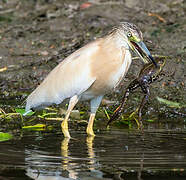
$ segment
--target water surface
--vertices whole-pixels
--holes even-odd
[[[89,180],[100,179],[168,179],[177,180],[186,178],[186,130],[146,130],[143,135],[138,131],[120,130],[116,129],[114,130],[97,132],[97,136],[94,138],[89,138],[81,131],[71,131],[72,139],[64,139],[61,133],[41,132],[26,132],[22,134],[22,136],[10,141],[0,143],[0,179],[14,179],[18,180],[23,179],[48,179],[52,180],[71,179],[87,179]]]

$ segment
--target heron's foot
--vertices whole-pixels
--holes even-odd
[[[87,127],[86,131],[88,136],[90,136],[94,137],[95,135],[92,127]]]
[[[68,130],[68,123],[66,119],[64,120],[63,121],[61,124],[62,131],[64,135],[65,138],[70,138],[70,134]]]
[[[91,113],[90,116],[88,124],[86,131],[88,136],[95,136],[93,129],[93,126],[95,117],[95,113]]]

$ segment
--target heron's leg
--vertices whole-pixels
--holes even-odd
[[[76,95],[71,98],[70,99],[67,111],[65,117],[65,118],[61,124],[62,131],[64,135],[64,137],[69,138],[70,138],[70,135],[68,129],[68,119],[70,114],[74,107],[77,103],[79,99],[77,95]]]
[[[93,125],[95,117],[96,112],[100,104],[103,97],[104,96],[99,96],[91,100],[90,105],[91,103],[91,112],[90,117],[88,123],[88,125],[86,131],[89,136],[95,136],[94,132],[93,131]]]

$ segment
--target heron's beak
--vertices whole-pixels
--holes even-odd
[[[138,41],[130,41],[136,53],[138,54],[145,64],[150,62],[150,63],[152,62],[156,67],[157,65],[151,54],[144,43],[142,41],[136,42]]]

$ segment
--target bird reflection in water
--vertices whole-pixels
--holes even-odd
[[[70,140],[72,141],[76,139],[74,139],[64,138],[61,143],[61,147],[62,165],[62,169],[65,173],[65,171],[69,174],[64,176],[68,176],[68,178],[77,179],[79,176],[78,172],[79,171],[75,170],[81,164],[74,162],[75,157],[73,157],[70,155],[69,146]],[[96,163],[95,153],[93,147],[94,136],[89,136],[86,138],[87,152],[87,156],[86,161],[88,158],[88,165],[86,167],[89,169],[87,170],[93,171],[97,169],[95,169],[97,162]],[[82,159],[83,161],[83,158]]]
[[[69,178],[76,179],[78,178],[78,171],[77,173],[74,169],[73,171],[73,167],[77,165],[76,163],[72,163],[71,160],[71,159],[68,147],[69,147],[69,143],[70,139],[68,138],[64,138],[62,142],[61,143],[61,149],[62,163],[62,167],[63,171],[67,171],[68,173],[68,175],[67,175]]]
[[[96,160],[95,157],[96,159],[95,153],[93,148],[93,144],[94,136],[87,136],[86,141],[88,153],[88,158],[91,160],[87,163],[90,165],[89,169],[91,170],[95,170],[94,165],[96,164]]]

